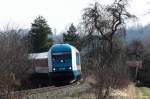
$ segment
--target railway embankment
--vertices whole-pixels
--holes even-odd
[[[91,88],[92,88],[90,84],[86,83],[83,83],[79,84],[75,84],[63,86],[57,87],[48,87],[37,89],[24,91],[20,92],[20,95],[18,91],[18,95],[14,98],[17,99],[63,99],[63,97],[70,96],[74,94],[75,94],[87,91],[88,90]]]

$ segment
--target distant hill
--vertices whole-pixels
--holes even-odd
[[[140,26],[140,25],[135,27],[131,27],[127,29],[127,34],[126,38],[127,42],[129,42],[133,40],[134,39],[139,39],[145,43],[148,43],[146,42],[150,43],[150,24],[149,24],[145,26]]]

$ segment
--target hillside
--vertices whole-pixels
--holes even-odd
[[[141,25],[135,27],[135,26],[128,28],[127,33],[127,37],[126,38],[128,42],[132,41],[134,39],[140,39],[140,40],[144,42],[142,43],[149,43],[150,41],[149,36],[150,38],[150,24],[149,24],[145,26],[141,26]]]

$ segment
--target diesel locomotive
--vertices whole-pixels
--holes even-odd
[[[48,56],[48,67],[49,77],[51,81],[57,82],[61,82],[63,81],[68,82],[74,80],[79,80],[81,77],[81,69],[80,54],[78,50],[73,46],[69,44],[55,44],[49,49]]]

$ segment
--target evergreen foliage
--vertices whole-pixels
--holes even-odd
[[[49,47],[52,43],[52,39],[47,37],[49,36],[47,35],[52,35],[52,33],[51,29],[47,23],[47,22],[43,16],[38,16],[34,21],[32,24],[31,29],[29,33],[30,40],[32,45],[33,51],[34,52],[41,52],[46,51],[50,48]]]
[[[70,44],[74,46],[80,50],[80,36],[76,33],[77,31],[76,27],[75,27],[72,23],[67,31],[67,33],[63,33],[63,41]]]

